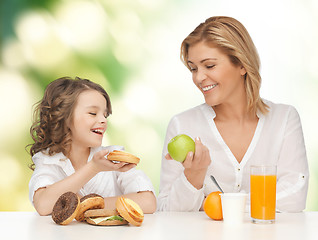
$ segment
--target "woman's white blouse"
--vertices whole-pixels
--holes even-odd
[[[143,171],[134,168],[126,172],[108,171],[100,172],[91,179],[88,183],[83,186],[79,192],[83,196],[92,193],[98,194],[104,197],[111,197],[135,192],[146,191],[151,191],[155,194],[153,186],[150,180]],[[29,198],[32,204],[34,194],[37,189],[53,184],[73,174],[75,171],[69,159],[60,153],[51,156],[38,152],[31,158],[35,164],[35,169],[29,183]],[[102,147],[91,149],[91,152],[88,161],[90,161],[95,153],[102,149],[108,149],[109,151],[118,150],[123,150],[123,147],[119,146],[110,146],[106,147]]]
[[[162,154],[162,160],[160,184],[160,189],[158,197],[158,210],[163,211],[198,211],[205,197],[210,193],[218,190],[214,183],[210,180],[210,175],[214,176],[223,190],[226,192],[250,192],[250,165],[277,165],[277,196],[276,207],[277,211],[290,212],[295,212],[305,210],[309,173],[303,134],[299,116],[295,108],[289,105],[277,104],[263,100],[270,107],[269,112],[265,115],[258,113],[257,115],[259,119],[257,127],[252,140],[240,164],[236,159],[222,138],[215,124],[214,119],[216,115],[213,109],[209,105],[205,104],[200,105],[175,116],[171,120],[168,126]],[[208,147],[211,159],[211,163],[208,168],[203,187],[198,190],[190,184],[184,174],[184,169],[181,163],[173,160],[166,160],[165,156],[167,153],[167,145],[170,139],[179,134],[186,134],[193,138],[200,137],[203,144]],[[248,197],[248,207],[250,201]]]

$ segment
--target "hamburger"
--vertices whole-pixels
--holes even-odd
[[[111,226],[124,225],[128,224],[128,222],[120,216],[118,212],[116,210],[98,209],[94,209],[92,210],[88,210],[84,213],[85,221],[90,224],[92,225],[107,226]]]
[[[87,210],[84,214],[85,221],[90,224],[94,225],[105,226],[110,226],[125,225],[129,223],[136,226],[140,226],[142,224],[144,217],[143,212],[139,205],[130,199],[122,197],[118,197],[116,201],[116,210],[98,209]]]

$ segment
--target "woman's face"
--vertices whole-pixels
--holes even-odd
[[[235,66],[230,60],[228,56],[224,54],[217,48],[208,46],[205,42],[200,42],[188,48],[188,64],[192,73],[192,77],[195,84],[203,94],[205,98],[205,102],[211,106],[215,106],[221,104],[234,104],[241,99],[245,98],[244,76],[246,72],[243,66]]]
[[[71,131],[72,141],[72,145],[76,144],[78,146],[87,148],[88,147],[97,147],[102,144],[103,134],[105,133],[107,126],[107,109],[106,100],[102,94],[95,90],[88,90],[81,93],[78,97],[77,102],[74,109],[72,122],[70,127]]]

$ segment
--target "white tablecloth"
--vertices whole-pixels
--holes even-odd
[[[223,239],[266,240],[276,239],[287,240],[305,240],[318,239],[318,212],[288,213],[277,213],[275,224],[267,224],[263,225],[251,223],[250,217],[246,213],[244,223],[239,226],[227,226],[221,221],[215,221],[207,217],[204,212],[158,212],[154,214],[146,214],[143,223],[139,228],[131,225],[121,226],[93,226],[83,222],[78,222],[74,220],[71,224],[64,226],[55,224],[50,216],[40,216],[35,212],[0,212],[0,219],[1,239],[5,239],[60,240],[84,239],[91,240],[120,240],[118,239],[149,240],[163,239],[179,240]]]

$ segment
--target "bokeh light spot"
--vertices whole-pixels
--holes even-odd
[[[64,32],[68,34],[69,40],[73,47],[87,54],[94,54],[98,53],[101,49],[106,47],[108,42],[108,22],[106,13],[101,6],[94,1],[69,1],[64,4],[60,5],[56,10],[57,21],[58,21],[60,26],[66,30]]]
[[[3,193],[10,190],[10,189],[14,189],[19,182],[22,176],[22,171],[21,167],[18,162],[18,160],[13,157],[9,155],[5,155],[1,153],[0,154],[0,166],[1,164],[0,173],[1,178],[0,185],[1,193]]]

